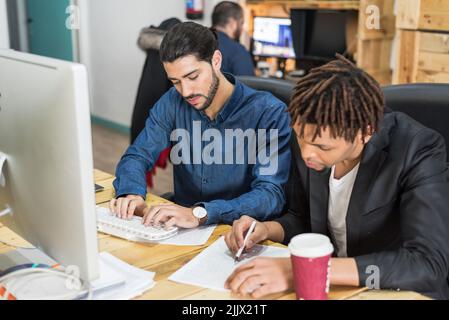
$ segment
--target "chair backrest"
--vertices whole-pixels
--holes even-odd
[[[290,102],[291,96],[295,83],[285,80],[268,78],[264,78],[252,76],[240,76],[236,78],[238,78],[241,82],[250,87],[256,90],[266,91],[271,93],[277,98],[282,101],[288,106]]]
[[[420,83],[418,84],[411,84],[386,86],[382,88],[385,96],[386,106],[394,111],[403,112],[424,125],[440,133],[444,138],[446,142],[446,148],[448,151],[449,143],[449,84]],[[448,163],[449,161],[449,151],[448,153]]]

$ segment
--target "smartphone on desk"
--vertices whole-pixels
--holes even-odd
[[[104,190],[104,187],[100,185],[96,184],[95,185],[95,193],[99,192]]]

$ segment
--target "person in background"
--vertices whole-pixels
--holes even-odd
[[[171,82],[168,78],[159,56],[160,45],[167,31],[182,21],[176,18],[170,18],[163,21],[158,27],[152,26],[144,28],[140,33],[138,40],[138,47],[146,53],[146,58],[141,77],[134,106],[131,124],[131,145],[145,126],[145,122],[152,107],[172,86]],[[154,186],[152,177],[156,172],[156,167],[164,169],[167,165],[170,149],[168,148],[161,152],[155,165],[152,170],[147,173],[146,178],[148,187],[151,188]]]
[[[213,29],[217,31],[219,44],[219,49],[223,55],[222,70],[223,72],[230,73],[236,76],[254,76],[254,65],[250,53],[246,50],[244,46],[239,43],[239,40],[243,30],[244,20],[244,15],[243,8],[237,3],[229,1],[222,1],[215,6],[212,15],[212,23]]]

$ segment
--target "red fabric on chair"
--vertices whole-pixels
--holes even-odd
[[[170,154],[171,148],[166,148],[166,149],[162,151],[154,167],[151,171],[148,171],[146,177],[147,185],[149,188],[153,188],[153,186],[154,186],[152,177],[156,174],[156,167],[165,168],[166,168],[168,159]]]

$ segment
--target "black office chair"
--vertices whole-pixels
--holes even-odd
[[[424,125],[440,133],[446,141],[446,149],[449,151],[449,129],[448,123],[449,119],[449,84],[420,83],[416,84],[392,85],[383,87],[384,97],[385,95],[386,106],[394,111],[402,112],[408,115]],[[449,152],[447,161],[449,162]]]
[[[266,91],[271,93],[277,98],[282,101],[287,105],[289,105],[291,97],[295,84],[295,83],[286,80],[269,78],[264,78],[252,76],[240,76],[236,78],[238,78],[241,82],[250,87],[256,90]]]
[[[425,83],[421,84],[390,85],[382,88],[385,98],[386,106],[394,111],[402,112],[408,115],[424,125],[435,130],[441,134],[445,140],[448,153],[448,164],[449,162],[449,127],[448,123],[449,119],[449,84],[442,84]],[[288,105],[290,103],[291,95],[296,84],[285,80],[245,76],[242,76],[237,78],[252,89],[268,91]]]

